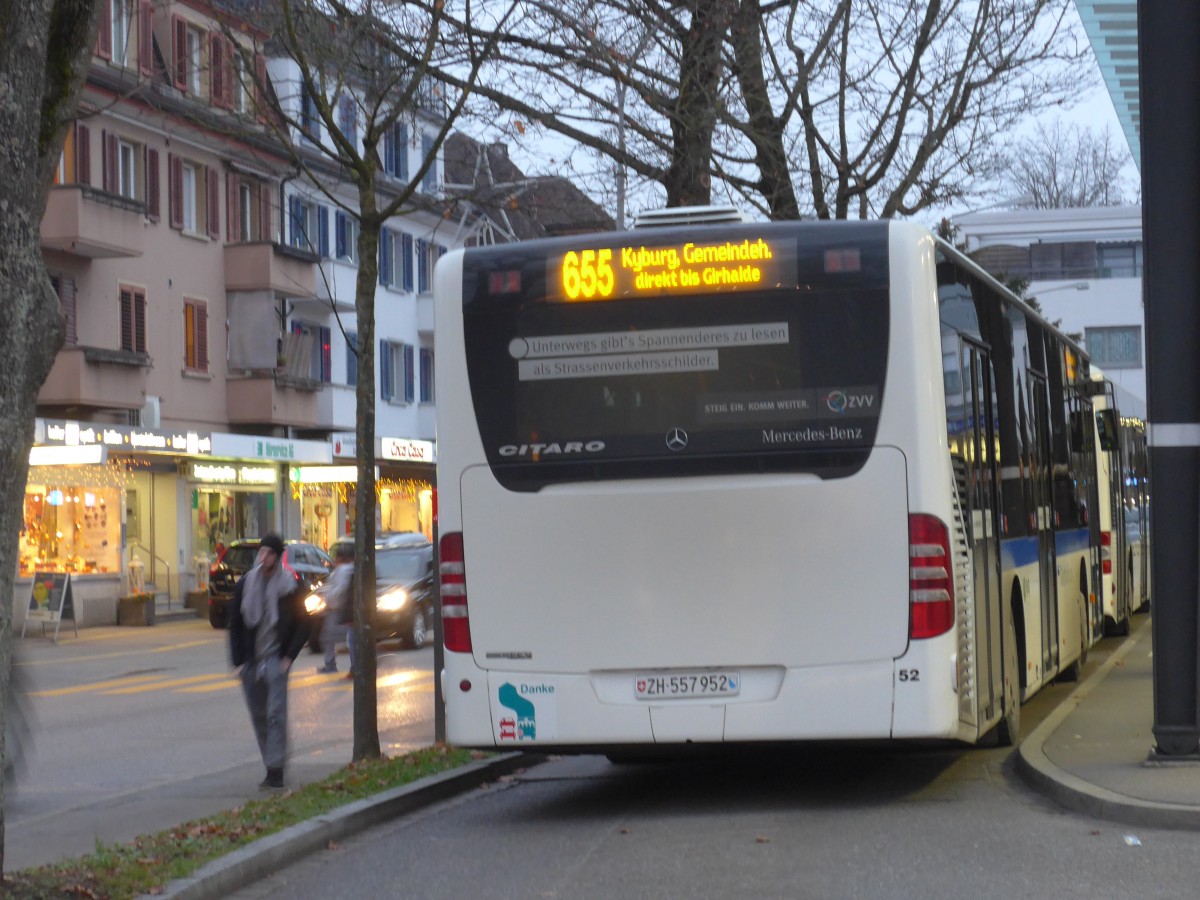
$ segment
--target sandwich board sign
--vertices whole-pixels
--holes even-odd
[[[47,623],[55,623],[54,638],[57,639],[61,622],[64,618],[72,621],[78,637],[78,629],[74,607],[71,577],[70,572],[36,572],[33,579],[29,604],[21,634],[23,638],[29,621],[41,622],[44,635]]]

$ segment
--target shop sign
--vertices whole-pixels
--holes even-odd
[[[273,485],[277,483],[278,473],[274,467],[244,466],[231,463],[193,463],[190,468],[190,477],[195,481],[209,483],[251,485]]]
[[[289,471],[290,481],[295,484],[357,483],[357,467],[353,465],[333,466],[300,466],[292,467]],[[375,479],[379,478],[379,469],[375,466]]]
[[[217,433],[212,436],[212,455],[220,457],[238,459],[256,459],[289,462],[332,463],[332,446],[329,442],[308,440],[296,440]]]
[[[165,453],[191,455],[212,455],[212,439],[210,435],[192,431],[184,432],[153,430],[117,425],[88,425],[70,421],[45,421],[44,426],[44,443],[71,446],[85,446],[100,445],[125,452]]]
[[[106,461],[107,453],[107,448],[102,445],[93,445],[89,446],[49,446],[31,447],[29,457],[29,466],[82,465],[102,464]]]
[[[384,437],[381,441],[381,458],[400,461],[419,462],[432,464],[436,462],[435,443],[427,441]]]
[[[336,458],[340,457],[344,458],[357,457],[357,438],[355,433],[349,432],[336,432],[331,435],[331,442],[333,446],[333,456]]]

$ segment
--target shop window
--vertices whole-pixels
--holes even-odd
[[[208,338],[207,303],[204,301],[184,299],[184,330],[185,334],[184,361],[186,369],[193,372],[207,372],[209,364],[208,355]]]
[[[65,571],[84,574],[119,573],[120,567],[122,489],[114,485],[105,467],[91,466],[68,472],[58,467],[31,467],[29,482],[25,495],[24,514],[19,545],[19,573],[27,578],[37,571]]]

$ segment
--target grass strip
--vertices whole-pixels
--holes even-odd
[[[253,800],[240,807],[121,844],[97,843],[96,851],[83,857],[6,874],[0,879],[0,897],[22,900],[127,900],[163,888],[168,882],[190,875],[205,864],[251,842],[351,803],[487,757],[486,753],[434,746],[396,757],[352,763],[322,780],[294,790]]]

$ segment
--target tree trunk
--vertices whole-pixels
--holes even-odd
[[[58,298],[53,290],[41,255],[40,228],[51,177],[61,152],[66,127],[73,116],[93,38],[92,0],[0,0],[0,351],[4,366],[0,381],[0,432],[8,436],[0,445],[0,497],[23,498],[26,489],[29,451],[33,440],[37,395],[64,340],[65,326]],[[6,714],[11,666],[15,577],[23,502],[0,503],[0,722]],[[0,871],[3,867],[3,786],[0,778]],[[2,731],[0,727],[0,751],[4,751]]]
[[[720,100],[723,40],[732,15],[733,0],[693,0],[687,34],[681,36],[679,85],[680,91],[671,123],[673,137],[671,161],[664,179],[668,206],[708,205],[711,201],[711,164],[717,104]]]
[[[355,542],[354,639],[355,644],[352,760],[380,758],[381,750],[378,728],[376,675],[377,671],[376,639],[374,625],[375,593],[376,493],[374,444],[376,435],[375,322],[375,297],[378,275],[378,257],[382,220],[377,213],[373,177],[368,177],[359,184],[360,222],[355,304],[357,319],[357,371],[356,402],[357,482],[354,535]]]

